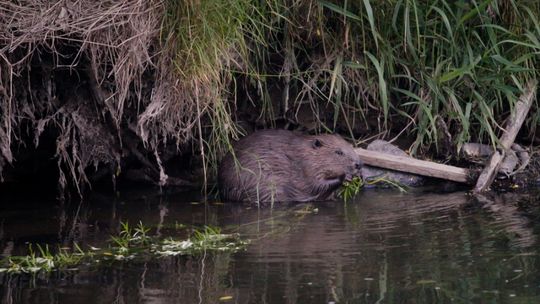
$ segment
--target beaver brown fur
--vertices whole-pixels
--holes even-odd
[[[343,182],[355,176],[360,176],[362,164],[358,155],[354,150],[352,145],[338,135],[305,135],[285,130],[264,130],[253,133],[234,144],[232,153],[228,153],[222,161],[219,168],[218,181],[222,199],[230,201],[271,202],[304,202],[328,199],[331,194],[340,187]]]

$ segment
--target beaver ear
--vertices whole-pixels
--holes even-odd
[[[315,149],[320,148],[322,146],[322,142],[318,139],[315,139],[312,144],[312,147]]]

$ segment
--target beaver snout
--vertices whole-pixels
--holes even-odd
[[[358,161],[354,163],[353,166],[350,167],[350,169],[353,173],[354,176],[361,176],[362,166],[363,168],[363,162],[359,161]]]

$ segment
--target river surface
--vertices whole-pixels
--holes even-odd
[[[425,190],[402,194],[393,190],[366,190],[353,201],[259,207],[238,204],[202,203],[197,196],[179,193],[160,195],[151,191],[126,193],[118,197],[94,195],[84,202],[61,203],[51,199],[23,199],[16,197],[3,197],[0,206],[0,252],[4,256],[25,253],[28,242],[64,246],[75,242],[84,247],[104,245],[111,234],[118,234],[121,221],[133,223],[141,222],[152,228],[151,234],[164,237],[174,236],[177,225],[220,226],[223,232],[234,232],[251,241],[246,249],[236,253],[204,253],[199,256],[159,257],[136,261],[89,265],[73,270],[34,275],[0,275],[1,303],[333,303],[540,303],[540,219],[540,196],[508,194],[477,199],[465,192],[438,193]]]

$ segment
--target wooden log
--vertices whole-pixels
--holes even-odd
[[[461,183],[474,184],[476,173],[470,170],[458,167],[441,164],[428,161],[420,160],[410,157],[398,156],[387,154],[377,151],[373,151],[360,148],[356,148],[355,150],[359,155],[361,159],[365,164],[382,168],[406,172],[426,176],[444,179],[459,182]]]
[[[514,110],[506,123],[505,128],[499,142],[499,149],[493,153],[482,172],[478,178],[474,191],[475,193],[479,193],[488,190],[492,183],[504,158],[507,150],[510,149],[529,111],[536,94],[536,88],[537,84],[536,79],[528,83],[524,93],[519,99],[514,108]]]

